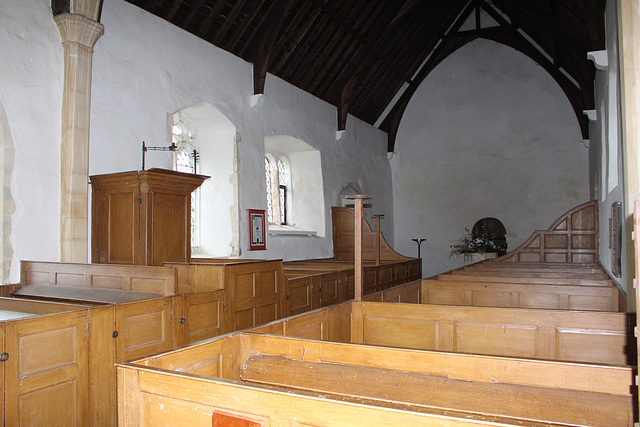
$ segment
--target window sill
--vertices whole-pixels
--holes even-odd
[[[318,232],[312,231],[307,231],[295,228],[295,227],[283,225],[279,225],[269,224],[268,229],[268,235],[280,235],[303,236],[316,236]]]

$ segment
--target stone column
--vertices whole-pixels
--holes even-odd
[[[64,80],[62,116],[61,166],[61,262],[88,263],[88,244],[89,240],[88,221],[88,166],[91,82],[93,46],[104,32],[103,25],[83,15],[74,13],[64,13],[54,17],[60,32],[64,48]]]

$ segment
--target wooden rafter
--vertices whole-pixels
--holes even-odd
[[[264,88],[273,45],[280,28],[292,3],[292,0],[275,0],[273,5],[270,10],[267,18],[262,21],[263,25],[256,33],[250,45],[253,45],[253,60],[254,94],[260,94],[264,93]]]
[[[408,89],[384,120],[382,130],[390,129],[389,141],[394,141],[392,122],[399,124],[403,104],[423,78],[419,70],[427,64],[433,65],[435,48],[444,41],[463,9],[469,8],[471,23],[475,19],[475,34],[465,34],[462,38],[493,37],[526,51],[552,75],[568,96],[584,130],[587,126],[579,108],[592,109],[594,102],[593,85],[595,70],[592,63],[586,60],[586,52],[604,49],[604,15],[606,0],[403,0],[339,0],[289,0],[285,10],[279,0],[126,0],[254,64],[254,92],[262,92],[267,71],[336,106],[338,128],[344,128],[349,113],[371,124],[376,123],[400,90],[408,84]],[[504,21],[494,18],[507,32],[487,31],[481,28],[481,7]],[[62,10],[69,0],[51,0],[52,11]],[[446,42],[451,54],[460,40]],[[510,32],[525,34],[530,46]]]

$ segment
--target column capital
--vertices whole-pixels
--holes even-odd
[[[70,43],[77,43],[92,50],[97,41],[104,33],[104,26],[100,23],[93,20],[83,15],[68,13],[64,13],[54,16],[54,19],[60,32],[63,44]]]

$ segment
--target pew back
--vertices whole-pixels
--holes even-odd
[[[30,284],[95,288],[150,293],[156,293],[166,296],[175,295],[175,278],[173,269],[161,267],[135,266],[130,265],[82,264],[47,262],[21,261],[21,283]]]
[[[386,425],[390,423],[432,425],[476,425],[489,422],[493,425],[537,425],[541,423],[558,423],[590,425],[632,425],[632,398],[629,388],[633,373],[629,367],[588,365],[376,347],[346,344],[242,333],[238,333],[192,346],[118,366],[120,425],[152,425],[156,422],[188,421],[190,425],[210,425],[222,413],[227,421],[242,417],[246,422],[297,423],[316,426],[347,424]]]
[[[503,282],[490,282],[439,280],[424,279],[422,283],[421,302],[433,304],[528,308],[604,311],[618,311],[620,304],[620,293],[616,287],[572,285],[527,284]]]

